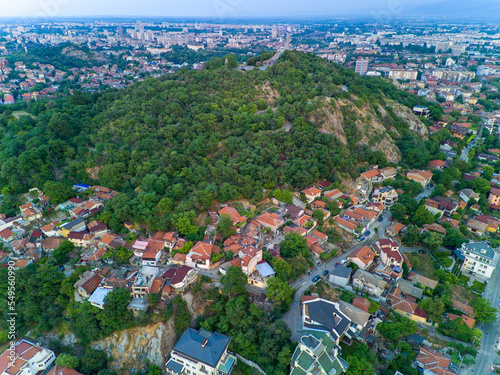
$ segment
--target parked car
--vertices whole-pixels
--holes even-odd
[[[389,222],[390,220],[391,222],[395,220],[394,219],[392,216],[389,218]]]
[[[341,260],[340,264],[343,265],[348,261],[346,259],[342,259],[344,260]]]
[[[378,221],[381,222],[385,219],[381,216],[379,216]]]
[[[320,275],[315,275],[317,276],[314,276],[312,280],[314,282],[316,282],[321,279]]]
[[[327,271],[326,269],[323,273],[323,276],[327,276],[329,273],[328,269]]]
[[[361,242],[365,240],[365,237],[363,236],[359,237],[357,239],[358,242]]]
[[[372,233],[370,231],[366,231],[364,234],[366,236],[368,236]]]
[[[342,263],[337,262],[335,265],[335,267],[337,267]]]
[[[427,251],[425,250],[419,250],[418,252],[421,254],[427,254]]]

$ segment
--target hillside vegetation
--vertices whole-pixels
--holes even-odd
[[[404,163],[414,166],[427,162],[437,151],[434,144],[425,141],[427,129],[409,110],[402,111],[399,103],[409,108],[416,104],[424,104],[423,99],[396,89],[388,80],[372,77],[360,77],[353,72],[309,54],[287,51],[276,65],[265,70],[237,71],[225,65],[223,59],[213,59],[203,71],[184,70],[160,79],[149,79],[121,91],[108,91],[93,95],[76,92],[71,97],[54,101],[29,103],[28,110],[35,118],[24,116],[17,119],[4,107],[1,117],[0,186],[4,188],[3,212],[13,208],[15,203],[9,196],[35,186],[43,188],[45,182],[58,179],[68,184],[75,182],[98,183],[124,193],[110,202],[101,218],[117,231],[125,220],[147,222],[152,230],[169,228],[180,220],[179,213],[189,213],[189,221],[195,212],[206,210],[215,202],[242,198],[261,201],[264,189],[279,186],[302,188],[324,178],[334,181],[358,175],[360,163],[377,163],[382,166],[390,162],[399,162],[402,154]],[[439,107],[432,110],[436,117],[440,115]]]

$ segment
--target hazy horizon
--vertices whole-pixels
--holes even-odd
[[[367,15],[371,16],[392,17],[426,14],[435,17],[462,16],[496,17],[499,0],[481,0],[474,2],[459,0],[452,1],[454,6],[450,9],[450,0],[354,0],[349,2],[337,0],[314,0],[310,2],[286,0],[187,0],[182,2],[151,0],[143,2],[120,0],[19,0],[3,4],[0,18],[34,18],[97,17],[144,17],[151,18],[159,17],[184,18],[217,18],[221,19],[242,18],[289,18],[293,19],[316,18],[329,18]]]

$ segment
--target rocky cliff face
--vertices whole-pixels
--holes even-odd
[[[428,139],[428,129],[417,116],[413,113],[411,109],[398,103],[391,103],[391,107],[395,115],[405,121],[409,125],[409,129],[419,134],[426,140]]]
[[[332,98],[326,98],[323,102],[321,108],[313,113],[310,120],[319,125],[319,131],[328,134],[333,134],[345,145],[349,144],[351,139],[356,139],[356,145],[364,145],[375,151],[381,151],[390,163],[398,163],[401,159],[401,152],[394,142],[401,136],[392,124],[390,116],[384,108],[379,105],[374,106],[367,104],[355,105],[356,98],[349,100],[340,100]],[[428,135],[428,129],[411,110],[397,103],[391,102],[391,108],[394,114],[408,124],[408,128],[427,139]]]
[[[167,360],[170,352],[176,341],[176,337],[173,326],[173,319],[165,323],[159,323],[120,332],[114,334],[101,341],[94,343],[91,347],[105,351],[113,360],[111,367],[115,369],[123,368],[130,372],[144,368],[146,360],[153,364],[163,367]]]

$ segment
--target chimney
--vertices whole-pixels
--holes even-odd
[[[205,338],[202,343],[201,346],[203,349],[205,347],[208,341],[208,340],[209,339]]]

